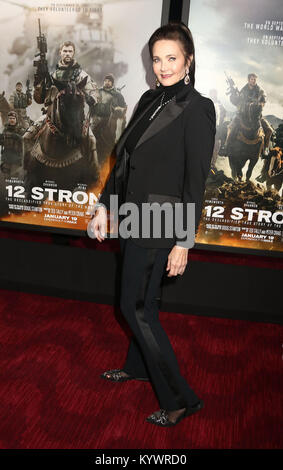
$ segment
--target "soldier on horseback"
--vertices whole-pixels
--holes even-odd
[[[60,59],[56,66],[56,68],[51,77],[58,81],[67,83],[72,81],[77,84],[87,77],[87,81],[84,89],[86,101],[89,106],[94,105],[99,97],[96,83],[91,79],[89,75],[85,72],[74,58],[75,52],[75,46],[73,42],[69,41],[66,41],[61,44],[59,52],[60,56]],[[35,79],[35,83],[34,98],[37,103],[41,104],[44,103],[46,107],[49,105],[50,97],[49,93],[50,91],[50,87],[46,87],[44,81],[44,77],[39,77]]]
[[[77,84],[81,83],[86,78],[86,84],[82,90],[84,92],[86,103],[90,106],[94,105],[99,98],[98,89],[96,84],[74,59],[75,51],[75,45],[70,41],[66,41],[61,44],[59,52],[60,54],[60,59],[56,66],[55,70],[51,76],[53,78],[49,81],[39,73],[35,74],[34,93],[34,100],[39,104],[43,104],[46,108],[52,104],[52,91],[51,87],[52,83],[57,81],[64,85],[73,82]],[[90,127],[88,127],[87,138],[89,151],[91,155],[90,160],[93,160],[98,167],[98,163],[96,145],[96,140]],[[25,141],[27,141],[34,138],[46,121],[44,118],[39,118],[28,130],[28,132],[25,136]]]
[[[110,73],[104,77],[103,86],[98,90],[100,97],[99,102],[91,107],[91,115],[92,129],[97,141],[97,147],[99,160],[101,164],[107,156],[110,154],[115,144],[119,138],[125,127],[126,121],[126,114],[127,106],[120,89],[117,89],[114,85],[114,76]],[[120,126],[117,125],[119,121]]]
[[[17,119],[24,128],[28,128],[32,121],[28,118],[26,108],[32,104],[32,100],[31,91],[29,88],[29,80],[27,80],[27,90],[25,94],[22,90],[23,86],[21,82],[17,82],[15,91],[11,94],[9,98],[9,102],[11,109],[15,111],[17,115]]]
[[[231,153],[231,148],[234,140],[235,140],[240,127],[241,118],[246,115],[249,104],[254,103],[259,104],[263,107],[266,102],[266,95],[263,89],[256,84],[257,75],[251,72],[248,76],[248,83],[244,86],[240,92],[239,92],[237,88],[231,87],[230,101],[237,107],[237,113],[236,115],[228,127],[227,137],[223,148],[221,148],[219,154],[222,155],[227,155]],[[266,119],[261,116],[260,121],[265,135],[264,140],[264,149],[267,150],[269,146],[269,141],[272,134],[272,128]]]
[[[23,146],[22,137],[25,131],[18,123],[18,114],[14,111],[10,111],[8,114],[8,121],[4,128],[3,132],[0,136],[0,144],[2,148],[1,157],[1,163],[0,167],[2,172],[9,177],[14,176],[22,177],[23,171],[22,169],[23,165]]]
[[[56,181],[59,187],[63,187],[71,190],[81,184],[91,186],[99,177],[99,166],[96,147],[96,140],[89,126],[90,118],[85,116],[85,103],[92,107],[98,99],[98,93],[96,84],[74,59],[75,51],[75,45],[70,41],[66,41],[59,47],[60,59],[54,72],[50,76],[46,59],[47,47],[45,35],[41,33],[39,20],[39,35],[37,39],[40,59],[33,63],[36,68],[34,83],[34,100],[39,104],[44,104],[43,115],[27,131],[24,136],[24,168],[26,172],[26,178],[25,185],[27,189],[27,195],[34,185],[41,186],[46,179]]]

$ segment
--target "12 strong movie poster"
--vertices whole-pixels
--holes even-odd
[[[0,0],[1,23],[0,62],[0,141],[1,151],[0,174],[0,221],[59,229],[86,230],[91,211],[115,162],[111,152],[124,129],[141,94],[148,88],[140,55],[143,47],[152,31],[161,25],[162,0],[155,1],[154,6],[150,0],[122,0],[74,1],[24,0],[18,1]],[[154,14],[147,19],[149,6]]]
[[[206,1],[192,0],[190,4],[189,26],[194,37],[196,53],[196,89],[213,100],[216,109],[217,123],[216,139],[211,170],[207,182],[201,223],[196,241],[200,243],[225,247],[246,248],[279,252],[283,251],[282,235],[283,131],[283,20],[281,0],[248,0],[229,1],[225,0]]]

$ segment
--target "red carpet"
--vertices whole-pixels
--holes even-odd
[[[160,407],[150,383],[133,381],[118,383],[104,381],[98,375],[105,370],[122,366],[126,355],[130,333],[119,311],[115,312],[112,306],[1,290],[0,310],[0,449],[132,449],[257,448],[283,448],[282,375],[283,325],[168,313],[160,312],[160,319],[171,341],[183,373],[192,387],[205,403],[205,408],[195,415],[185,419],[175,427],[164,429],[145,422],[145,418]]]

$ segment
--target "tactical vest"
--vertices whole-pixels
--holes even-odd
[[[123,108],[123,104],[120,102],[123,100],[121,93],[114,87],[113,86],[110,90],[103,87],[101,87],[100,89],[99,87],[100,94],[102,97],[102,102],[105,103],[112,102],[113,106],[122,106]]]
[[[265,95],[262,89],[257,85],[252,89],[248,88],[249,87],[244,87],[241,91],[242,99],[243,99],[247,102],[252,102],[257,103],[260,97]]]
[[[21,93],[14,92],[14,109],[22,109],[27,107],[28,106],[26,94],[21,92]]]
[[[18,126],[10,126],[8,123],[4,128],[3,134],[5,138],[3,147],[2,148],[2,162],[13,164],[11,163],[19,163],[22,157],[22,142],[20,138],[23,134],[22,129]]]
[[[69,82],[72,81],[76,82],[78,77],[80,74],[82,70],[79,64],[77,63],[76,63],[68,67],[63,67],[58,64],[56,65],[56,69],[53,76],[56,80],[61,81]]]

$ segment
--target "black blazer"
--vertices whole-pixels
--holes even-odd
[[[214,105],[211,99],[202,96],[190,83],[177,93],[152,122],[138,141],[133,152],[129,155],[124,145],[128,135],[139,120],[155,101],[158,107],[160,95],[156,96],[155,90],[148,90],[141,97],[136,110],[116,146],[116,162],[99,200],[110,210],[110,194],[119,194],[119,209],[123,202],[135,202],[140,209],[143,202],[171,202],[174,207],[174,202],[195,203],[195,232],[198,227],[202,210],[202,205],[206,181],[210,168],[214,145],[216,126],[216,118]],[[149,248],[170,248],[176,243],[182,246],[181,238],[174,236],[170,238],[165,238],[164,231],[164,225],[162,225],[161,238],[141,238],[141,218],[140,216],[140,234],[138,238],[133,238],[134,243]]]

